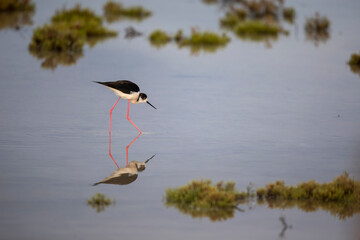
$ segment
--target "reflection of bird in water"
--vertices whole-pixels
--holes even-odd
[[[132,161],[125,167],[123,167],[119,168],[110,175],[103,180],[92,185],[94,186],[102,183],[107,184],[112,184],[125,185],[129,184],[133,182],[137,179],[138,175],[138,172],[145,170],[146,166],[146,164],[156,155],[154,155],[148,159],[144,162]]]

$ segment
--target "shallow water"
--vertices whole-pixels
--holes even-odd
[[[321,182],[330,180],[347,170],[354,178],[360,179],[360,94],[360,79],[346,64],[352,53],[359,51],[360,33],[358,29],[360,1],[349,0],[339,5],[338,1],[310,1],[304,0],[288,1],[285,5],[295,7],[297,14],[295,25],[284,25],[291,33],[271,43],[271,49],[263,42],[242,41],[230,33],[231,41],[227,46],[212,53],[191,54],[190,50],[171,44],[159,49],[152,46],[146,38],[153,30],[159,28],[175,33],[180,27],[188,34],[191,27],[222,32],[217,21],[225,13],[216,5],[207,6],[200,1],[124,1],[125,6],[139,3],[153,11],[153,16],[141,22],[120,21],[107,26],[119,32],[119,36],[85,48],[83,56],[70,66],[59,65],[53,70],[41,68],[41,61],[31,56],[27,49],[34,28],[46,24],[57,8],[73,6],[77,1],[44,1],[38,0],[32,26],[23,26],[19,31],[4,28],[0,32],[0,180],[0,239],[7,239],[119,239],[169,239],[217,239],[221,238],[278,239],[283,227],[278,218],[283,215],[292,227],[284,232],[286,239],[359,239],[359,216],[340,220],[323,211],[306,213],[298,209],[282,210],[262,206],[246,207],[244,212],[236,212],[234,217],[222,222],[211,222],[208,218],[196,219],[164,206],[162,199],[166,188],[185,184],[193,179],[232,180],[242,191],[251,182],[259,186],[280,179],[292,184],[313,179]],[[109,140],[108,131],[109,111],[116,99],[112,92],[91,81],[108,81],[127,78],[137,83],[157,110],[143,104],[130,106],[130,117],[144,133],[128,149],[129,160],[142,162],[156,154],[130,185],[92,185],[108,176],[117,169],[108,154]],[[121,100],[113,112],[112,137],[112,156],[120,167],[126,167],[126,148],[139,133],[126,119],[127,101]],[[331,20],[330,40],[317,45],[306,39],[303,28],[306,17],[312,16],[317,10]],[[98,191],[117,201],[99,214],[85,202]],[[125,38],[124,28],[130,25],[143,32],[143,36],[129,40]],[[82,1],[81,3],[101,14],[104,1]]]

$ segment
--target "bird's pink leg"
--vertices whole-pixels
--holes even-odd
[[[127,118],[135,127],[140,133],[141,134],[142,133],[138,127],[130,120],[129,115],[129,110],[130,100],[128,100],[128,107],[127,114]]]
[[[118,169],[119,167],[118,165],[112,156],[111,151],[111,120],[112,112],[114,108],[120,99],[120,96],[118,99],[112,108],[111,107],[110,114],[110,118],[109,133],[109,155],[117,167]]]

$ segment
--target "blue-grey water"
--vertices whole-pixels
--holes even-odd
[[[338,1],[302,0],[287,1],[285,5],[295,7],[297,15],[295,24],[283,24],[291,33],[269,43],[244,41],[228,32],[232,42],[214,53],[202,52],[193,55],[190,50],[171,43],[159,49],[152,46],[147,38],[152,31],[158,28],[174,33],[180,28],[189,35],[191,27],[223,33],[218,21],[225,13],[218,5],[207,5],[198,0],[176,1],[155,0],[151,1],[122,1],[126,6],[140,4],[153,11],[153,16],[141,22],[119,21],[105,26],[119,32],[119,36],[84,49],[83,56],[70,66],[60,65],[52,70],[41,67],[42,60],[34,58],[28,51],[33,29],[48,22],[56,10],[64,6],[71,7],[78,2],[100,14],[105,1],[51,1],[37,0],[33,23],[16,30],[8,27],[0,32],[0,239],[251,239],[278,239],[282,228],[279,217],[283,215],[292,227],[285,232],[286,239],[359,239],[359,215],[341,221],[325,211],[304,212],[296,208],[288,210],[270,209],[265,206],[246,207],[244,212],[236,212],[233,218],[219,222],[212,222],[207,218],[193,219],[173,208],[166,208],[162,202],[165,188],[181,186],[194,179],[231,180],[243,191],[250,182],[258,186],[280,179],[292,184],[313,179],[320,182],[329,181],[346,170],[354,178],[360,179],[360,76],[351,72],[347,63],[351,54],[360,51],[359,0]],[[110,175],[117,168],[108,154],[109,111],[117,98],[111,91],[91,81],[109,81],[127,78],[137,83],[157,110],[145,104],[130,105],[130,117],[144,133],[129,148],[129,160],[143,161],[156,154],[134,182],[128,185],[91,185]],[[126,166],[126,148],[139,133],[126,119],[127,102],[120,100],[112,115],[112,155],[120,167]],[[315,12],[325,15],[331,20],[330,39],[317,44],[306,38],[303,30],[306,17],[313,16]],[[85,203],[97,191],[117,201],[99,214]],[[133,26],[144,35],[130,40],[125,38],[124,28]]]

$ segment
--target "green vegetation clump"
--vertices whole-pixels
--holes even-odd
[[[283,2],[271,0],[242,0],[236,7],[232,5],[226,13],[225,17],[220,19],[220,26],[234,32],[239,37],[246,40],[260,41],[277,38],[279,34],[283,34],[287,35],[288,31],[284,30],[280,23],[281,15],[287,21],[291,23],[293,22],[295,14],[294,8],[288,7],[283,7]]]
[[[93,11],[87,8],[82,8],[78,5],[71,9],[62,9],[61,11],[57,11],[55,15],[52,18],[52,24],[56,26],[58,24],[62,24],[66,26],[69,30],[76,31],[80,35],[87,37],[98,37],[115,36],[118,34],[115,32],[107,29],[102,25],[102,21],[101,17],[96,15]]]
[[[242,21],[246,19],[247,13],[245,10],[241,9],[237,9],[232,12],[227,12],[225,17],[220,19],[220,25],[225,28],[232,29]]]
[[[349,65],[352,72],[356,74],[359,74],[360,77],[360,54],[353,53],[355,54],[352,54],[349,61],[348,60],[348,65]]]
[[[126,18],[132,20],[136,20],[140,21],[152,15],[151,11],[150,11],[146,9],[141,6],[135,6],[126,8],[122,6],[121,2],[116,2],[109,0],[103,7],[105,19],[109,22],[113,22],[118,20],[122,18]]]
[[[279,208],[284,209],[297,207],[302,210],[308,212],[316,211],[320,209],[327,211],[331,214],[340,219],[344,219],[360,212],[360,182],[350,178],[348,173],[344,172],[329,183],[319,183],[313,180],[301,183],[296,186],[287,186],[284,181],[278,181],[268,184],[264,187],[260,187],[255,190],[249,185],[246,191],[239,192],[235,187],[235,183],[231,182],[224,184],[220,182],[213,186],[210,180],[193,181],[184,186],[177,188],[169,188],[166,190],[165,205],[169,207],[176,207],[181,212],[196,217],[208,217],[213,221],[222,220],[233,217],[235,210],[244,211],[237,207],[240,204],[247,204],[252,201],[256,200],[259,205],[267,204],[269,208]]]
[[[296,186],[286,186],[284,181],[277,181],[274,183],[267,184],[264,193],[261,189],[259,195],[259,189],[257,190],[258,198],[275,199],[303,200],[313,200],[327,202],[353,202],[360,203],[360,183],[350,178],[348,173],[345,172],[341,175],[335,178],[332,182],[328,183],[323,183],[321,184],[313,180],[306,182],[301,183]]]
[[[33,33],[32,40],[29,45],[29,50],[31,53],[39,58],[45,58],[45,60],[42,66],[54,69],[58,65],[53,63],[63,63],[68,59],[72,60],[64,65],[68,65],[76,62],[75,60],[80,56],[82,56],[82,49],[85,43],[88,43],[91,47],[99,41],[109,37],[113,37],[117,35],[116,32],[106,29],[102,24],[101,17],[97,16],[93,11],[87,8],[83,8],[79,5],[78,5],[71,9],[63,9],[55,13],[51,20],[51,23],[35,29]],[[59,61],[55,61],[57,54],[61,60]],[[50,55],[52,60],[46,59]]]
[[[202,33],[201,32],[193,31],[190,37],[189,38],[185,37],[183,37],[179,34],[177,34],[177,42],[182,46],[202,46],[206,47],[207,46],[211,47],[212,46],[223,46],[227,44],[230,40],[230,38],[225,35],[227,34],[219,35],[213,32],[210,32],[206,31]]]
[[[175,35],[169,35],[165,32],[161,30],[156,30],[150,34],[149,39],[152,45],[160,47],[166,44],[171,41],[175,41],[179,47],[191,47],[191,52],[196,53],[201,50],[213,52],[220,47],[224,47],[231,39],[225,34],[221,35],[215,34],[217,33],[207,31],[203,32],[199,32],[195,30],[193,30],[190,37],[183,36],[183,30],[178,30]]]
[[[115,200],[112,200],[105,195],[100,193],[95,193],[91,198],[87,200],[87,205],[90,206],[94,209],[95,209],[97,213],[98,213],[105,210],[107,207],[113,204],[115,204]]]
[[[329,212],[340,219],[344,219],[352,216],[356,213],[360,213],[360,182],[350,178],[348,173],[344,172],[343,174],[337,177],[332,181],[328,183],[319,183],[313,180],[301,183],[296,186],[289,186],[285,185],[284,181],[277,181],[274,183],[267,184],[265,188],[258,188],[256,191],[258,204],[262,204],[267,203],[270,208],[283,208],[281,209],[297,207],[304,211],[309,212],[318,210],[319,208]]]
[[[149,39],[152,45],[157,46],[155,47],[160,47],[165,45],[172,40],[171,36],[170,36],[165,32],[159,29],[154,31],[150,34]]]
[[[247,37],[248,37],[255,40],[262,37],[263,36],[277,36],[278,34],[281,30],[278,25],[273,25],[269,24],[259,21],[255,20],[257,21],[245,21],[235,27],[234,31],[238,36]]]
[[[222,181],[213,186],[210,180],[202,180],[198,181],[194,180],[186,185],[178,188],[168,188],[166,191],[165,203],[168,208],[172,206],[178,208],[182,213],[189,214],[193,217],[208,217],[213,221],[222,220],[233,217],[234,211],[242,198],[244,197],[243,193],[239,193],[235,188],[235,183],[228,182],[224,185]]]
[[[5,12],[11,12],[22,11],[33,12],[35,9],[35,4],[30,0],[1,0],[0,3],[0,13]]]

